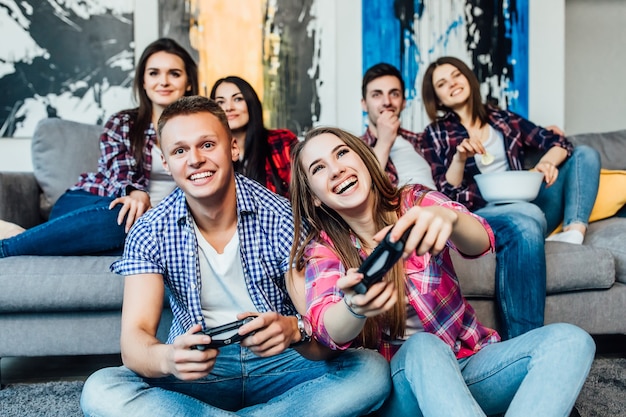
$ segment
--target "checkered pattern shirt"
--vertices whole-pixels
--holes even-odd
[[[200,292],[201,284],[198,245],[190,213],[183,192],[178,188],[156,207],[141,216],[129,233],[122,258],[111,266],[112,271],[126,276],[140,274],[161,274],[169,291],[169,299],[174,318],[168,340],[168,344],[198,322],[206,329],[201,308]],[[284,275],[288,268],[288,259],[294,232],[293,215],[287,200],[271,192],[261,185],[239,174],[235,174],[238,222],[237,228],[241,245],[240,254],[249,295],[259,312],[274,311],[284,315],[294,315],[295,310],[286,292]]]
[[[104,131],[100,137],[100,145],[101,155],[98,161],[98,171],[81,174],[77,183],[71,188],[84,190],[96,195],[117,197],[125,195],[126,187],[130,185],[138,190],[147,191],[152,167],[152,158],[151,151],[157,140],[156,133],[151,123],[144,133],[145,139],[143,150],[143,161],[141,166],[137,166],[136,161],[132,154],[129,131],[136,118],[136,110],[118,112],[110,117],[104,127]]]
[[[484,326],[478,322],[474,310],[462,295],[449,253],[450,249],[457,250],[449,240],[446,247],[437,257],[427,254],[419,256],[414,253],[405,262],[406,290],[409,303],[415,310],[425,330],[438,336],[451,347],[458,358],[469,356],[486,345],[501,340],[497,332]],[[307,310],[318,340],[334,349],[345,349],[352,344],[337,345],[330,337],[324,325],[323,317],[328,308],[343,299],[343,293],[336,285],[337,280],[347,271],[333,249],[333,244],[326,233],[322,232],[318,240],[311,243],[305,251],[306,264],[305,273]],[[423,194],[427,193],[420,202],[420,206],[438,205],[469,214],[465,207],[446,198],[443,194],[415,185],[404,190],[400,214],[413,207]],[[493,232],[485,220],[470,213],[481,222],[489,234],[491,252],[495,245]],[[353,243],[360,251],[361,258],[365,259],[366,254],[353,235]]]
[[[437,188],[453,200],[460,202],[473,211],[484,207],[486,203],[479,192],[474,176],[480,173],[474,158],[468,158],[465,165],[464,177],[462,182],[457,188],[446,181],[445,175],[458,146],[464,139],[469,137],[468,133],[455,113],[449,112],[426,128],[422,141],[423,155],[430,164],[433,171],[433,175]],[[488,117],[490,126],[501,132],[504,138],[504,145],[509,166],[511,170],[523,170],[525,150],[532,149],[537,149],[545,152],[555,146],[563,147],[570,156],[574,146],[566,138],[546,129],[540,127],[514,113],[488,106]]]
[[[283,129],[268,130],[268,141],[271,157],[266,160],[266,184],[267,188],[274,192],[279,192],[276,186],[272,179],[274,176],[274,167],[282,189],[280,194],[288,198],[288,191],[291,174],[291,159],[290,155],[292,147],[298,142],[297,136],[289,130]]]
[[[400,128],[398,130],[398,134],[410,143],[419,155],[423,155],[422,148],[422,143],[423,133],[416,133]],[[388,160],[384,169],[393,185],[398,187],[398,172],[390,157]],[[369,129],[360,137],[372,149],[376,144],[378,139],[373,135]]]

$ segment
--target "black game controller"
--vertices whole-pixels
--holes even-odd
[[[364,274],[363,280],[352,288],[357,294],[365,294],[372,285],[380,281],[383,277],[394,265],[397,261],[401,258],[406,241],[413,226],[410,226],[403,234],[400,239],[393,243],[389,241],[391,232],[391,229],[374,250],[365,260],[361,265],[357,272]]]
[[[251,321],[256,317],[251,316],[240,320],[209,329],[206,331],[195,333],[198,334],[203,334],[211,336],[211,342],[208,344],[204,344],[192,346],[192,349],[195,349],[203,351],[209,348],[217,348],[241,342],[244,338],[252,334],[252,333],[241,335],[237,333],[225,339],[215,339],[215,336],[236,330],[243,325]]]

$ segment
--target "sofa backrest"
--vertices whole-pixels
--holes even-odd
[[[575,145],[587,145],[595,149],[600,153],[601,159],[601,167],[610,170],[626,170],[626,129],[611,132],[589,133],[584,133],[566,137]]]
[[[101,126],[87,124],[55,118],[48,118],[40,121],[35,129],[32,140],[31,148],[33,172],[43,192],[41,204],[42,214],[46,217],[51,207],[62,194],[70,187],[76,183],[81,173],[97,170],[100,153],[99,144],[99,137],[103,130]]]
[[[601,159],[601,168],[612,170],[626,170],[626,129],[609,132],[589,133],[583,133],[566,137],[574,146],[585,145],[592,147],[599,152]],[[544,153],[532,150],[525,153],[524,166],[525,169],[530,169],[534,167]]]

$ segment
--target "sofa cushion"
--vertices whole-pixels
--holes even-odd
[[[99,138],[104,128],[99,126],[52,118],[40,120],[35,129],[31,144],[33,172],[43,192],[42,210],[46,213],[56,201],[68,188],[76,183],[81,173],[96,170],[98,159],[100,155],[99,144]]]
[[[626,169],[626,158],[623,156],[626,155],[626,129],[611,132],[595,133],[585,133],[566,137],[575,145],[587,145],[595,149],[600,153],[601,159],[601,166],[606,169],[613,170],[622,170]]]
[[[547,293],[551,294],[590,289],[608,289],[615,283],[615,262],[611,253],[607,249],[586,245],[576,245],[559,242],[546,242],[547,284]],[[494,297],[495,291],[495,255],[491,254],[475,259],[465,259],[453,251],[452,257],[463,293],[467,297]]]
[[[109,266],[119,257],[111,256],[21,256],[0,259],[0,312],[4,313],[62,312],[110,310],[121,310],[123,294],[123,277],[109,271]]]
[[[626,170],[611,170],[601,169],[600,176],[599,186],[596,200],[589,218],[589,222],[592,222],[610,217],[616,214],[626,203]]]
[[[585,239],[585,244],[590,245],[596,248],[600,248],[609,251],[615,259],[615,272],[616,280],[626,284],[626,218],[610,218],[596,222],[590,224]]]

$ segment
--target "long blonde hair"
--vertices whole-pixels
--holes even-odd
[[[307,246],[312,240],[318,240],[321,231],[326,232],[333,243],[332,249],[338,256],[346,269],[359,267],[363,263],[358,250],[352,243],[351,234],[361,241],[368,241],[350,230],[349,226],[337,212],[323,204],[317,207],[314,203],[315,197],[307,180],[307,174],[301,160],[302,151],[309,141],[318,136],[327,133],[336,136],[362,159],[372,178],[372,191],[374,198],[373,216],[376,228],[380,229],[397,221],[400,204],[401,190],[393,186],[385,173],[381,168],[376,157],[369,147],[357,137],[339,128],[327,127],[319,127],[308,132],[303,140],[294,146],[291,153],[292,171],[290,186],[290,197],[294,214],[295,236],[304,236],[306,225],[310,226],[304,239],[294,240],[290,255],[290,265],[294,265],[299,272],[305,268],[306,260],[303,255]],[[399,302],[388,312],[375,318],[368,318],[359,338],[362,346],[377,348],[382,328],[388,328],[392,338],[404,335],[406,316],[404,268],[401,261],[384,277],[385,281],[395,282]]]

